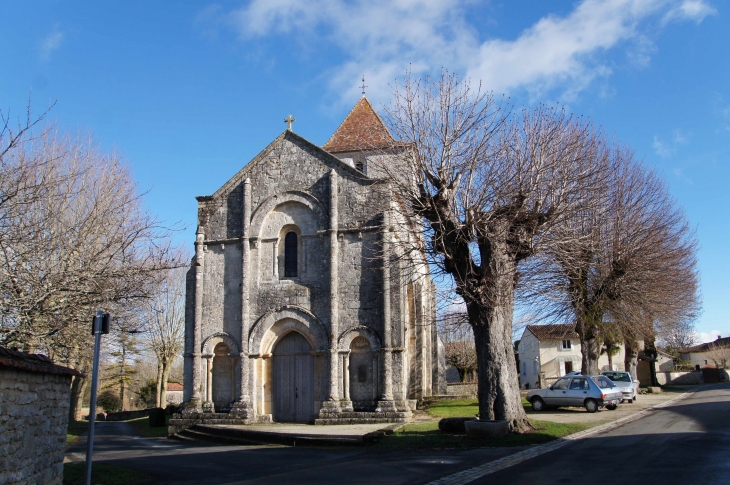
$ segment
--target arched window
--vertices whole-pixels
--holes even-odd
[[[286,234],[284,243],[285,247],[284,257],[285,263],[285,268],[284,277],[297,277],[298,260],[297,255],[297,233],[291,231]]]

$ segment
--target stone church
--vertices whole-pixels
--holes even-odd
[[[443,349],[437,336],[435,320],[435,288],[423,255],[405,257],[396,242],[402,237],[421,238],[407,230],[408,224],[397,224],[396,198],[382,181],[383,164],[396,163],[398,151],[408,148],[397,144],[364,94],[324,147],[317,146],[293,132],[291,115],[288,128],[212,195],[198,197],[198,225],[194,255],[187,281],[184,415],[204,419],[208,412],[244,423],[263,422],[315,422],[319,424],[351,423],[360,418],[373,422],[407,421],[419,398],[446,392],[443,377]]]

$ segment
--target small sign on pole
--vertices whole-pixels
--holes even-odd
[[[86,464],[86,485],[91,485],[92,460],[95,422],[96,414],[96,403],[98,379],[99,361],[101,338],[101,334],[109,334],[111,319],[110,314],[99,310],[92,321],[92,333],[95,339],[91,388],[91,395],[89,415],[89,427],[87,443]]]

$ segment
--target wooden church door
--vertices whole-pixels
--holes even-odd
[[[296,332],[291,332],[282,338],[276,345],[273,352],[273,358],[274,402],[273,417],[275,421],[284,422],[307,422],[311,421],[314,411],[313,387],[314,383],[314,361],[310,344],[302,335]]]

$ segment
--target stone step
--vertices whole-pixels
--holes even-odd
[[[326,413],[320,412],[320,416],[324,419],[340,418],[347,419],[377,419],[400,418],[407,418],[411,416],[412,412],[386,412],[382,413],[370,412],[352,412]]]
[[[345,425],[368,424],[376,424],[399,423],[407,423],[409,420],[405,418],[317,418],[314,423],[316,425]]]
[[[198,442],[202,442],[210,444],[229,445],[258,445],[265,444],[260,441],[255,441],[242,437],[234,436],[230,436],[223,433],[211,432],[211,429],[207,429],[203,427],[195,426],[176,434],[180,437]]]
[[[225,440],[227,444],[277,444],[289,446],[298,446],[309,445],[313,446],[332,445],[362,445],[367,440],[358,435],[346,436],[319,435],[312,433],[293,434],[276,432],[275,428],[265,431],[248,429],[244,427],[210,426],[204,425],[196,425],[187,431],[193,431],[202,439],[209,439],[212,443],[214,439]]]

